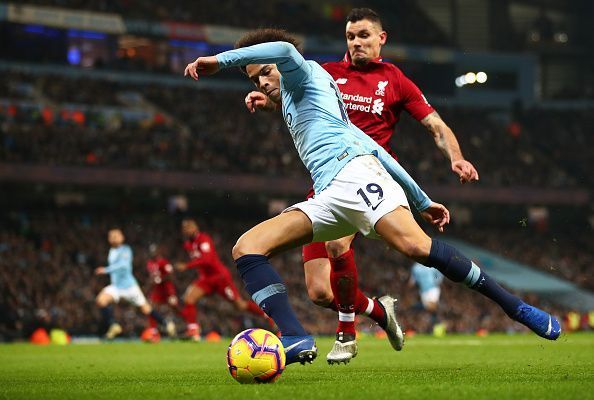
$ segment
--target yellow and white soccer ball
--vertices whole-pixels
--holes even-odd
[[[286,358],[283,346],[279,339],[275,334],[263,329],[249,329],[239,333],[230,343],[227,353],[227,363],[230,374],[237,381],[242,384],[251,383],[270,383],[276,381],[284,370],[285,366]]]

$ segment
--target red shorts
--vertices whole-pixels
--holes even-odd
[[[205,295],[218,294],[222,297],[231,302],[233,302],[241,296],[230,275],[224,274],[218,274],[216,275],[212,275],[202,276],[198,279],[194,280],[192,284],[204,291]]]
[[[168,304],[169,298],[172,297],[176,297],[176,292],[175,287],[171,281],[166,281],[154,286],[150,294],[150,299],[152,303],[157,304]]]

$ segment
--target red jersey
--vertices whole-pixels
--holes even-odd
[[[394,157],[394,153],[390,147],[389,142],[394,132],[395,126],[399,120],[401,111],[404,110],[417,120],[421,120],[431,113],[435,111],[427,101],[418,87],[398,68],[393,64],[384,62],[379,58],[372,60],[364,67],[356,67],[352,65],[350,55],[347,51],[343,61],[326,63],[322,66],[335,80],[341,92],[351,122],[380,145]]]
[[[160,257],[156,257],[148,260],[146,266],[148,272],[154,284],[157,285],[161,284],[168,279],[173,270],[172,264],[166,258]]]
[[[184,242],[184,248],[190,257],[190,261],[186,264],[188,268],[194,268],[198,269],[201,275],[215,275],[229,272],[225,266],[221,261],[215,249],[213,241],[211,237],[205,233],[200,232],[191,239]]]

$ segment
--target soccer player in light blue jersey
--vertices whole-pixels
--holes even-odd
[[[125,239],[124,235],[121,229],[115,228],[108,231],[108,241],[111,247],[108,256],[108,265],[99,267],[95,269],[96,275],[110,274],[111,284],[104,288],[98,295],[96,299],[96,304],[100,308],[103,319],[104,325],[107,329],[106,336],[107,339],[113,339],[123,331],[121,325],[114,320],[113,313],[112,304],[118,302],[123,299],[138,307],[143,314],[147,316],[151,316],[165,328],[170,336],[175,335],[175,327],[172,322],[166,323],[162,316],[152,308],[146,299],[132,273],[133,268],[132,266],[133,256],[131,248],[124,243]]]
[[[439,323],[438,312],[439,301],[441,292],[440,287],[441,283],[443,280],[443,275],[437,270],[433,268],[430,268],[418,263],[414,263],[411,269],[411,275],[410,282],[411,286],[415,284],[418,288],[419,294],[421,300],[422,308],[428,312],[431,316],[431,322],[435,335],[439,332],[444,332],[445,327],[443,324]]]
[[[260,29],[244,35],[236,45],[236,49],[213,56],[199,58],[186,66],[185,73],[195,79],[202,75],[211,75],[223,68],[242,67],[257,88],[281,106],[284,118],[300,157],[313,177],[315,196],[307,201],[296,204],[279,215],[257,225],[241,236],[234,247],[232,254],[247,289],[256,303],[275,321],[281,332],[288,363],[312,361],[318,354],[313,337],[300,324],[289,304],[286,288],[269,261],[269,256],[313,241],[328,241],[359,232],[371,238],[380,238],[401,253],[418,262],[436,268],[452,281],[461,282],[498,303],[510,317],[526,325],[542,337],[553,340],[560,335],[560,324],[550,314],[526,304],[501,287],[468,258],[447,243],[428,237],[414,219],[408,201],[429,222],[442,231],[449,222],[449,211],[442,205],[431,200],[408,174],[384,149],[350,123],[339,91],[332,77],[317,63],[305,60],[294,45],[295,39],[282,30]],[[394,313],[389,324],[397,325]]]

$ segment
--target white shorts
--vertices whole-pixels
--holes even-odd
[[[363,155],[355,158],[346,164],[326,189],[308,200],[289,207],[285,211],[298,209],[304,212],[312,222],[313,230],[313,242],[322,242],[336,239],[350,235],[358,231],[371,238],[378,238],[375,228],[375,223],[382,217],[400,206],[410,207],[405,194],[401,187],[384,168],[378,159],[371,155]]]
[[[109,285],[102,290],[108,293],[113,298],[115,303],[119,303],[120,299],[126,300],[128,302],[136,306],[141,306],[147,303],[147,301],[139,286],[135,285],[125,289],[119,289],[113,285]]]
[[[439,302],[440,294],[440,288],[438,287],[434,287],[420,294],[421,300],[424,307],[427,308],[428,304],[437,303]]]

